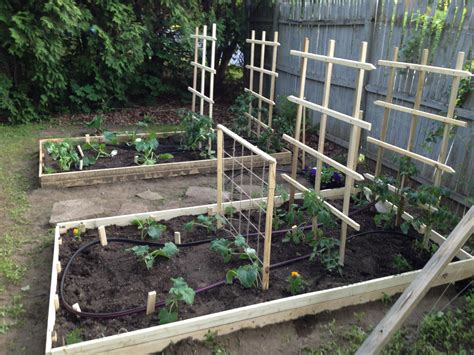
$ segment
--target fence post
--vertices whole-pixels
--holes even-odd
[[[223,136],[223,131],[219,128],[217,128],[217,204],[216,209],[217,214],[222,215],[223,213],[222,209],[223,183],[223,145],[224,141]],[[221,227],[220,223],[218,218],[218,227]]]

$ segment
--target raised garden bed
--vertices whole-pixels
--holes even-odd
[[[100,159],[93,165],[82,170],[72,167],[72,171],[47,173],[47,168],[56,168],[55,163],[48,155],[44,145],[50,142],[57,142],[70,141],[82,144],[86,142],[87,137],[79,137],[39,140],[39,179],[41,187],[69,187],[137,180],[198,174],[212,173],[217,170],[216,159],[205,159],[200,156],[199,152],[180,149],[180,137],[183,132],[169,132],[167,133],[157,133],[157,138],[160,142],[157,153],[167,153],[172,152],[173,158],[167,159],[159,159],[157,164],[149,165],[137,165],[134,161],[135,152],[125,144],[129,137],[121,134],[117,135],[118,144],[107,146],[107,151],[117,150],[117,154],[112,158]],[[287,150],[272,154],[279,164],[289,164],[291,160],[291,153]],[[254,168],[263,165],[263,160],[249,155],[241,158],[244,163],[249,163],[252,158]],[[104,143],[104,136],[90,136],[90,143]],[[233,163],[230,159],[224,158],[224,169],[230,169]],[[148,134],[137,134],[137,137],[146,137]],[[93,152],[84,151],[85,156]]]
[[[123,250],[131,246],[122,241],[113,242],[112,238],[141,239],[140,233],[135,226],[131,226],[133,219],[152,218],[168,226],[160,241],[164,242],[173,240],[173,231],[182,232],[182,244],[205,239],[210,235],[201,227],[187,233],[183,232],[183,225],[197,215],[206,213],[217,206],[213,204],[201,206],[132,215],[63,223],[56,226],[47,335],[46,353],[86,353],[135,351],[144,352],[159,351],[172,342],[189,337],[202,338],[209,329],[224,334],[244,328],[261,326],[319,312],[367,302],[402,291],[413,279],[419,271],[412,271],[394,275],[401,270],[388,263],[388,256],[402,255],[415,270],[421,268],[430,256],[413,251],[412,246],[418,235],[413,231],[407,236],[377,232],[348,239],[346,261],[341,275],[336,272],[329,273],[317,262],[301,260],[291,264],[281,265],[285,261],[312,252],[303,245],[282,244],[283,234],[275,233],[272,239],[272,263],[270,289],[265,292],[255,289],[244,289],[237,283],[198,292],[194,305],[181,307],[179,313],[180,321],[159,326],[156,315],[137,314],[111,320],[80,319],[66,310],[64,303],[55,311],[55,298],[59,292],[60,270],[64,270],[70,257],[81,246],[98,239],[97,227],[106,226],[109,243],[104,249],[98,243],[82,253],[71,263],[64,284],[64,299],[70,304],[78,302],[84,312],[111,312],[145,306],[147,291],[157,291],[157,302],[164,299],[171,284],[169,278],[182,276],[195,290],[223,280],[227,268],[238,265],[239,259],[225,265],[220,256],[209,250],[209,244],[181,247],[179,254],[167,261],[158,259],[150,272],[130,253]],[[437,285],[452,282],[474,276],[474,259],[464,251],[457,255],[464,260],[452,262],[437,281]],[[286,279],[291,271],[298,271],[308,282],[307,293],[292,297],[286,290]],[[375,229],[370,213],[368,209],[354,216],[364,231]],[[64,335],[79,327],[84,341],[77,344],[61,346]],[[82,223],[86,229],[79,242],[72,237],[72,230]],[[236,209],[247,209],[256,203],[252,200],[232,204]],[[226,236],[226,232],[221,230],[216,234],[221,237]],[[249,236],[249,245],[253,243]]]

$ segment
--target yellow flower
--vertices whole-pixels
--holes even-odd
[[[79,235],[79,228],[74,228],[73,231],[73,235],[75,236]]]
[[[292,274],[291,275],[292,277],[296,277],[300,276],[298,272],[294,271],[290,273]]]

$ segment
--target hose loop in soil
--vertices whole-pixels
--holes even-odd
[[[60,289],[59,296],[62,304],[67,311],[77,316],[95,319],[110,319],[137,314],[146,311],[146,305],[116,312],[104,312],[100,313],[83,311],[77,311],[65,300],[64,287],[66,277],[75,258],[88,249],[100,243],[100,241],[96,240],[80,247],[70,258],[62,274],[60,285]],[[120,243],[136,245],[148,245],[158,247],[164,246],[164,243],[142,240],[134,240],[122,238],[109,238],[107,243]],[[270,269],[278,268],[303,260],[311,258],[311,253],[285,261],[270,265]],[[404,234],[398,231],[378,230],[372,230],[359,233],[352,235],[347,238],[348,241],[355,237],[376,233],[381,234]],[[221,280],[196,290],[196,294],[201,293],[226,284],[226,280]],[[209,243],[216,238],[207,239],[184,243],[177,245],[179,248],[188,247]],[[358,214],[373,206],[375,203],[370,203],[359,209],[352,211],[349,216]],[[272,231],[272,235],[285,234],[292,229],[284,229],[282,230]],[[156,307],[161,307],[165,305],[165,300],[156,302]],[[311,223],[300,228],[304,230],[312,228]],[[256,233],[249,233],[246,237],[258,235]],[[318,227],[323,226],[320,223]]]

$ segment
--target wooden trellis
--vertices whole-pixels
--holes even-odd
[[[435,167],[434,180],[434,186],[440,186],[442,176],[443,172],[454,173],[454,169],[446,164],[448,152],[449,133],[452,126],[466,127],[468,123],[453,118],[459,86],[461,78],[472,76],[470,72],[462,70],[464,61],[464,52],[459,52],[457,58],[455,69],[431,66],[427,65],[429,52],[427,48],[423,50],[422,56],[420,64],[408,63],[398,61],[398,47],[395,47],[392,60],[379,60],[378,64],[381,66],[388,66],[390,70],[386,97],[384,101],[379,100],[374,102],[374,104],[384,108],[384,112],[380,139],[368,137],[367,141],[378,146],[378,150],[374,175],[364,174],[368,179],[373,180],[380,176],[384,151],[386,149],[404,156]],[[452,83],[447,113],[446,116],[431,113],[420,110],[426,73],[436,73],[454,77]],[[440,151],[437,160],[431,159],[423,155],[413,152],[413,147],[418,117],[423,117],[443,123],[444,127]],[[414,70],[419,72],[418,77],[416,94],[413,108],[399,105],[392,103],[394,86],[394,81],[397,69],[408,70]],[[411,115],[411,123],[406,148],[399,147],[386,142],[388,127],[388,122],[391,110],[407,113]],[[401,180],[401,185],[400,190],[405,186],[405,175]]]
[[[217,125],[217,200],[216,211],[227,223],[230,232],[235,236],[246,234],[248,239],[249,232],[253,232],[257,244],[256,253],[262,268],[262,287],[265,291],[269,286],[270,259],[272,232],[272,224],[277,160],[222,125]],[[231,205],[237,207],[231,216],[226,216],[224,208],[223,193],[225,184],[229,184],[230,192],[229,197]],[[244,199],[249,199],[252,208],[258,213],[257,221],[252,221],[250,208],[246,211],[239,207]],[[224,172],[224,162],[226,158],[232,160],[232,169],[228,174]],[[243,178],[245,174],[250,180],[250,191],[246,192],[243,185]],[[264,160],[263,168],[256,169],[254,163],[255,157]],[[224,135],[232,140],[233,144],[230,148],[224,148]],[[262,194],[257,197],[251,195],[254,187]],[[262,195],[266,195],[266,203],[263,205],[259,203]],[[244,161],[244,156],[250,154],[250,160]],[[240,195],[237,200],[233,200],[234,193]],[[263,251],[261,254],[260,241],[263,240]],[[245,232],[243,224],[247,225]],[[234,226],[233,221],[238,221]]]
[[[349,212],[350,197],[353,190],[354,180],[363,180],[363,176],[356,172],[356,167],[358,155],[361,129],[371,130],[371,124],[362,120],[362,113],[360,109],[365,71],[376,69],[374,65],[365,62],[367,54],[367,42],[362,42],[360,52],[359,61],[357,61],[334,57],[335,40],[330,40],[327,55],[309,53],[309,41],[306,37],[302,51],[292,50],[290,54],[302,58],[300,88],[298,97],[291,95],[287,100],[298,104],[297,116],[295,128],[295,137],[283,136],[285,140],[293,145],[293,152],[291,177],[285,174],[281,176],[291,184],[290,193],[290,206],[294,201],[295,188],[303,191],[307,189],[296,181],[299,148],[317,159],[317,168],[314,188],[318,194],[320,190],[322,166],[323,162],[345,174],[345,181],[342,213],[326,201],[324,203],[333,214],[342,221],[341,228],[339,263],[343,266],[348,224],[356,230],[360,230],[360,225],[348,216]],[[333,64],[354,68],[358,71],[355,86],[355,93],[352,116],[347,115],[329,108],[329,102],[332,72]],[[347,161],[346,165],[340,164],[324,154],[324,146],[327,118],[328,116],[350,124],[351,131]],[[308,59],[319,61],[326,63],[324,90],[322,105],[315,104],[304,99],[305,95],[305,84]],[[300,142],[300,131],[303,112],[305,108],[322,113],[321,114],[318,147],[317,151]],[[317,228],[317,220],[313,218],[313,229]]]
[[[190,37],[194,39],[194,59],[191,63],[194,69],[193,76],[193,87],[188,87],[188,89],[192,94],[192,111],[196,113],[196,97],[198,97],[200,101],[200,106],[199,113],[204,116],[204,111],[205,101],[209,104],[209,112],[208,116],[212,118],[213,114],[214,96],[214,75],[216,74],[215,65],[215,51],[217,39],[216,34],[216,24],[213,24],[211,36],[207,36],[207,26],[203,25],[203,30],[201,36],[199,33],[199,27],[196,27],[195,34]],[[208,40],[211,44],[210,66],[207,65],[207,48]],[[209,72],[209,95],[206,95],[205,91],[206,85],[206,72]],[[198,71],[201,72],[200,90],[198,92]],[[201,47],[201,61],[199,64],[199,47]]]
[[[257,118],[253,114],[253,106],[250,102],[248,113],[245,113],[249,120],[248,127],[249,134],[251,131],[253,121],[257,126],[256,132],[258,136],[261,128],[267,129],[272,127],[272,123],[273,109],[275,105],[274,99],[275,83],[275,79],[279,76],[276,71],[277,55],[277,50],[280,45],[278,41],[278,32],[274,32],[274,36],[273,41],[266,40],[266,32],[262,31],[262,38],[259,40],[255,38],[255,33],[254,29],[251,33],[251,38],[245,41],[250,44],[250,64],[246,65],[246,68],[249,69],[249,88],[243,89],[258,100],[257,109],[258,107]],[[271,47],[272,53],[272,62],[270,70],[265,69],[265,52],[266,46]],[[269,97],[265,97],[263,93],[264,74],[270,76],[270,82]],[[262,111],[263,103],[268,104],[268,119],[266,124],[262,120]],[[260,45],[260,66],[255,66],[255,45]],[[259,81],[258,92],[254,91],[254,72],[259,72]]]

